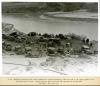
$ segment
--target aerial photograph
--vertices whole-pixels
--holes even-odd
[[[98,3],[96,2],[2,2],[2,55],[2,66],[3,70],[2,71],[3,75],[21,75],[40,76],[82,76],[90,76],[95,75],[97,74],[98,62]]]

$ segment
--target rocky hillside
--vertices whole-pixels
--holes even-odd
[[[89,11],[93,12],[97,12],[98,10],[98,3],[84,3],[76,2],[78,3],[74,2],[73,3],[71,2],[63,2],[65,3],[61,2],[32,2],[34,3],[30,2],[2,2],[2,12],[5,13],[22,13],[33,12],[31,13],[36,12],[50,12],[61,11],[65,12],[78,10],[83,9],[87,9]]]

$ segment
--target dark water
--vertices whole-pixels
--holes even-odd
[[[65,34],[70,33],[74,33],[78,35],[84,35],[93,40],[98,40],[98,24],[97,22],[93,22],[79,21],[74,21],[68,20],[58,19],[52,18],[42,17],[41,15],[41,18],[38,14],[38,16],[34,15],[30,14],[32,15],[24,14],[18,14],[14,13],[16,14],[3,14],[2,19],[3,22],[14,24],[15,28],[25,33],[31,32],[32,31],[40,33],[52,33],[56,34],[61,33]]]

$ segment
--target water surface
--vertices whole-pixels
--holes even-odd
[[[32,32],[32,31],[40,33],[52,33],[56,34],[61,33],[65,34],[70,33],[74,33],[78,35],[85,35],[89,38],[93,40],[97,40],[98,38],[98,23],[96,22],[78,21],[65,20],[61,19],[50,18],[44,17],[40,17],[40,15],[34,15],[30,14],[32,15],[26,14],[19,14],[13,13],[15,14],[3,14],[2,17],[2,21],[6,23],[9,23],[14,24],[15,28],[25,33]]]

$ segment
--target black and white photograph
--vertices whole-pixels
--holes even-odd
[[[2,69],[3,75],[20,75],[41,76],[82,76],[90,76],[95,75],[97,74],[98,64],[98,2],[2,2],[2,55]]]

